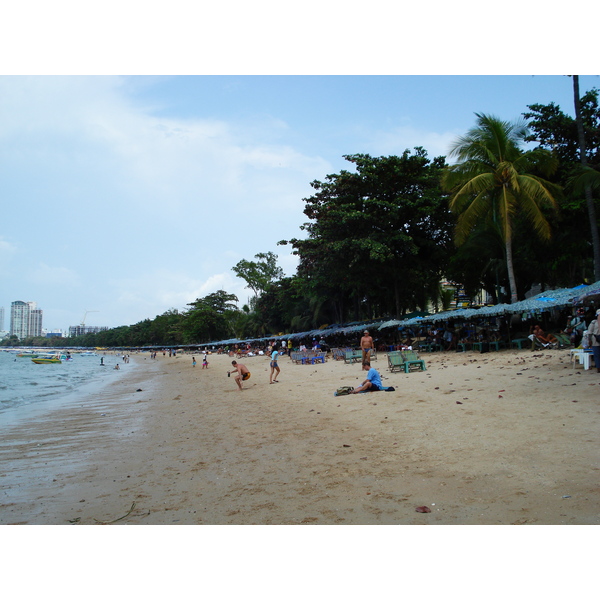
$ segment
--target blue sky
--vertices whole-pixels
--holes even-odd
[[[421,144],[431,157],[446,154],[450,143],[474,124],[474,112],[491,113],[508,120],[517,119],[529,104],[555,102],[572,115],[572,80],[562,76],[240,76],[0,76],[0,192],[3,200],[0,226],[0,306],[6,307],[5,329],[12,300],[36,301],[44,311],[44,326],[52,330],[79,323],[87,310],[86,324],[116,326],[154,317],[171,308],[181,309],[196,298],[221,289],[237,295],[242,305],[250,293],[230,269],[241,259],[252,260],[258,252],[275,251],[286,274],[293,274],[296,265],[288,247],[277,247],[278,240],[301,236],[303,199],[311,194],[310,182],[351,166],[341,156],[354,153],[397,154]],[[599,76],[582,76],[581,91],[600,86]]]

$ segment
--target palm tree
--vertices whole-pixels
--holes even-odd
[[[550,226],[542,211],[544,207],[557,208],[554,196],[558,188],[534,173],[549,175],[557,168],[557,161],[550,152],[542,149],[524,151],[520,148],[528,128],[522,123],[510,123],[488,115],[476,113],[477,125],[455,141],[448,156],[458,158],[457,163],[448,167],[443,174],[442,186],[451,193],[449,208],[458,215],[454,241],[459,245],[465,241],[478,223],[484,219],[489,220],[492,225],[500,229],[504,243],[511,298],[511,303],[518,300],[516,283],[514,274],[512,241],[514,217],[519,211],[528,219],[541,239],[549,239],[551,235]]]
[[[581,167],[574,172],[573,176],[569,179],[567,188],[572,185],[574,192],[579,193],[585,192],[588,187],[592,191],[600,191],[600,171],[588,165]]]
[[[581,110],[579,90],[579,76],[573,75],[574,101],[578,135],[578,141],[580,152],[580,159],[582,174],[580,178],[579,183],[585,194],[591,230],[594,264],[594,269],[595,281],[600,280],[600,235],[597,222],[595,204],[591,190],[598,187],[597,178],[594,172],[588,165],[586,150],[585,131]]]

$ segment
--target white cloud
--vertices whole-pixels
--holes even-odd
[[[76,272],[66,267],[56,266],[51,266],[41,261],[29,274],[27,279],[34,284],[42,286],[59,286],[63,288],[77,286],[80,282],[80,278]]]
[[[451,144],[459,134],[457,131],[448,131],[442,132],[426,131],[420,130],[412,126],[408,125],[393,128],[389,130],[381,131],[376,132],[370,136],[370,144],[375,148],[378,155],[400,155],[407,149],[411,150],[415,147],[420,146],[426,149],[429,158],[433,158],[439,156],[447,156]]]
[[[115,300],[107,300],[109,305],[102,310],[108,314],[127,314],[133,323],[161,314],[170,309],[185,310],[188,303],[222,289],[238,297],[240,307],[248,301],[249,291],[244,289],[245,282],[230,272],[214,274],[203,280],[191,277],[185,272],[166,269],[157,269],[139,275],[135,277],[115,279],[109,282],[109,297]]]
[[[166,202],[174,216],[196,207],[200,201],[214,218],[229,211],[228,203],[252,204],[256,211],[274,208],[283,196],[290,195],[301,198],[308,188],[308,183],[329,170],[329,164],[321,158],[307,155],[280,141],[288,126],[283,120],[262,115],[256,123],[251,117],[246,121],[228,121],[211,118],[170,118],[157,116],[153,108],[134,104],[125,94],[128,80],[116,77],[66,77],[32,78],[0,77],[0,137],[4,142],[4,158],[8,161],[25,159],[29,171],[46,172],[47,186],[43,193],[76,199],[81,209],[81,201],[99,197],[106,209],[123,211],[126,206],[156,213],[164,211]]]

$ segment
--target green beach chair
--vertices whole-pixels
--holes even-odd
[[[394,372],[402,370],[405,370],[405,366],[404,359],[401,353],[400,352],[396,353],[388,353],[388,365],[390,372]]]
[[[416,351],[403,351],[402,354],[404,361],[404,367],[406,374],[413,370],[419,370],[426,371],[425,361],[419,358]]]

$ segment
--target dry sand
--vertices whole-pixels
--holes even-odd
[[[597,435],[600,423],[600,373],[571,364],[568,350],[538,351],[506,351],[487,353],[425,353],[426,372],[389,373],[384,353],[373,364],[396,391],[334,397],[338,385],[357,385],[365,378],[360,366],[329,360],[326,364],[296,365],[284,357],[278,384],[269,385],[268,357],[253,357],[243,360],[253,374],[241,393],[228,375],[230,357],[211,355],[209,368],[192,367],[191,356],[151,358],[143,354],[132,358],[143,365],[94,396],[47,414],[44,418],[4,430],[0,447],[0,524],[94,524],[113,521],[122,524],[597,524],[600,520],[600,467]],[[425,505],[431,513],[415,511]]]

